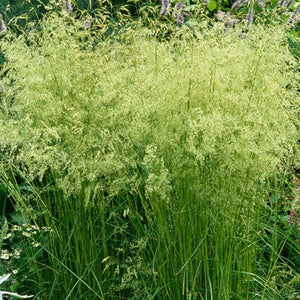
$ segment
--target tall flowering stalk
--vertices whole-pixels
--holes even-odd
[[[184,22],[184,10],[183,10],[185,5],[183,1],[179,1],[179,2],[175,4],[172,16],[176,19],[177,26],[179,26],[183,24]],[[169,15],[171,6],[169,0],[161,0],[161,5],[160,16],[166,15],[167,16]]]
[[[254,4],[255,0],[248,0],[248,4],[249,6],[247,14],[245,20],[246,18],[246,27],[248,27],[253,23],[254,15]]]
[[[164,15],[168,15],[169,14],[170,2],[167,0],[161,0],[161,7],[160,16]]]
[[[250,8],[247,14],[245,20],[246,18],[246,27],[250,26],[251,23],[252,25],[253,19],[253,13],[251,9]]]
[[[64,4],[64,7],[67,12],[71,14],[73,13],[73,9],[72,4],[70,0],[66,0]]]
[[[215,15],[218,20],[223,22],[226,24],[226,28],[234,27],[237,22],[238,24],[238,19],[234,16],[235,12],[242,8],[243,6],[247,5],[248,9],[247,13],[245,17],[245,26],[248,27],[253,23],[254,19],[255,5],[256,5],[264,10],[269,3],[269,1],[265,0],[235,0],[232,5],[230,11],[226,13],[222,11],[218,11]],[[287,9],[294,8],[287,22],[288,26],[292,28],[294,26],[299,22],[300,18],[300,3],[296,3],[296,5],[294,0],[278,0],[277,6],[280,6]],[[177,26],[181,26],[184,22],[185,16],[189,15],[184,10],[185,5],[186,5],[184,0],[178,0],[172,10],[173,11],[172,15],[174,19],[176,19]],[[161,4],[160,16],[165,15],[169,15],[171,8],[171,3],[176,1],[164,0],[160,0]],[[209,4],[209,0],[203,0],[204,4]],[[70,12],[73,9],[68,9]],[[295,8],[292,6],[295,4]]]
[[[243,6],[244,4],[248,2],[248,0],[238,0],[234,2],[231,8],[231,13],[235,12],[237,10]]]
[[[176,22],[177,26],[181,26],[184,22],[184,18],[183,13],[184,13],[183,9],[184,7],[184,3],[181,1],[175,5],[175,9],[173,15],[175,18],[176,16]]]
[[[264,0],[256,0],[257,5],[262,8],[266,8],[265,7],[266,2],[265,4],[266,1]]]
[[[278,3],[278,5],[283,6],[288,8],[288,6],[289,8],[292,4],[293,6],[294,0],[288,0],[290,1],[284,0],[279,0]]]
[[[300,3],[298,3],[298,4],[288,20],[288,26],[292,28],[293,27],[299,22],[300,5]]]
[[[0,15],[0,32],[2,32],[6,30],[6,25],[1,14]]]

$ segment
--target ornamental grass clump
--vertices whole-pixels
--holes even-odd
[[[36,199],[47,212],[45,219],[58,235],[51,235],[47,250],[50,265],[44,285],[50,284],[48,299],[60,297],[96,299],[149,299],[155,295],[161,299],[228,299],[233,297],[251,299],[262,291],[256,268],[259,212],[264,198],[266,180],[297,161],[298,122],[297,117],[298,102],[296,76],[292,70],[296,64],[286,45],[284,33],[280,28],[254,27],[241,39],[238,29],[226,32],[217,26],[194,35],[182,28],[167,41],[157,42],[151,31],[140,28],[120,30],[118,35],[100,42],[79,23],[69,24],[52,15],[41,23],[41,31],[31,31],[25,36],[13,37],[8,34],[2,44],[5,59],[3,84],[5,88],[1,96],[0,119],[0,147],[2,168],[9,170],[13,168],[20,176],[40,187],[47,184]],[[264,295],[276,298],[276,291],[263,290]]]

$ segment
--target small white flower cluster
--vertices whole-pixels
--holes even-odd
[[[8,250],[4,249],[1,251],[1,259],[6,260],[8,260],[11,256],[12,255]]]
[[[5,240],[11,237],[12,235],[13,234],[9,233],[2,239]]]
[[[21,225],[12,225],[11,227],[3,237],[3,246],[0,250],[0,259],[6,261],[8,264],[10,259],[19,259],[22,252],[22,248],[21,250],[20,247],[13,247],[12,245],[17,241],[20,243],[22,240],[21,236],[27,238],[31,237],[32,238],[39,233],[44,232],[53,232],[52,228],[48,226],[44,226],[40,228],[39,226],[25,223]],[[30,244],[35,248],[40,247],[40,243],[34,240]],[[12,269],[13,274],[17,274],[17,270]]]
[[[40,246],[40,243],[36,242],[32,242],[33,247],[37,248],[38,247]]]
[[[53,230],[51,227],[47,226],[40,227],[36,225],[32,225],[24,223],[22,226],[18,225],[13,225],[11,230],[13,231],[11,232],[22,232],[22,235],[26,237],[31,237],[29,236],[35,235],[39,232],[53,232]],[[4,239],[10,238],[12,235],[12,233],[8,233]]]
[[[0,235],[0,239],[2,239],[2,245],[0,248],[0,265],[4,267],[6,273],[10,275],[23,276],[22,274],[20,275],[17,267],[16,260],[20,259],[22,253],[24,249],[23,248],[26,244],[28,247],[28,243],[25,243],[25,239],[30,243],[31,247],[36,248],[40,247],[41,245],[38,241],[39,234],[47,232],[53,232],[52,228],[48,226],[38,227],[40,226],[25,223],[18,225],[20,224],[9,225],[7,221],[0,229]],[[1,296],[1,291],[0,294],[0,299],[2,299]],[[2,235],[1,233],[2,228]]]
[[[43,226],[41,229],[42,231],[47,232],[53,232],[53,229],[51,227],[47,226]]]
[[[19,259],[20,257],[20,253],[21,255],[22,250],[18,249],[14,249],[13,256],[14,258]]]
[[[20,255],[22,251],[21,249],[13,249],[13,250],[11,253],[10,251],[6,249],[2,249],[1,252],[0,258],[4,260],[9,260],[11,258],[19,259],[20,257]]]
[[[12,231],[16,232],[14,231],[22,231],[22,227],[18,225],[13,225],[12,230]]]

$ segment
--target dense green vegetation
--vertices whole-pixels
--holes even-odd
[[[261,1],[249,1],[240,7],[233,1],[186,2],[182,12],[178,2],[169,2],[174,14],[161,13],[162,5],[157,1],[80,1],[69,3],[31,1],[3,3],[0,7],[6,26],[0,33],[0,47],[2,56],[0,90],[0,205],[1,223],[0,246],[0,275],[12,274],[1,286],[1,290],[33,295],[35,299],[206,299],[300,299],[300,252],[299,107],[299,45],[296,20],[291,22],[291,15],[298,13],[298,6],[276,1],[261,6]],[[217,10],[230,13],[223,20]],[[249,23],[249,12],[255,17]]]

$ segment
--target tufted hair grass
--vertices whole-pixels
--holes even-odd
[[[260,215],[265,199],[267,179],[297,162],[298,121],[297,116],[298,100],[296,78],[293,69],[296,63],[288,52],[283,29],[254,27],[244,36],[240,36],[238,30],[224,32],[219,26],[192,35],[181,28],[165,42],[156,40],[151,31],[139,28],[121,30],[116,37],[99,42],[77,21],[71,26],[53,15],[41,23],[41,31],[30,31],[27,36],[8,36],[2,46],[6,59],[4,85],[5,89],[1,96],[0,117],[0,147],[3,169],[13,166],[19,173],[35,186],[39,195],[35,205],[50,212],[39,219],[55,228],[56,233],[43,248],[47,253],[48,271],[36,271],[43,280],[41,289],[47,291],[46,299],[100,299],[216,299],[253,299],[259,294],[268,299],[276,299],[276,291],[268,289],[256,266],[259,250]]]

